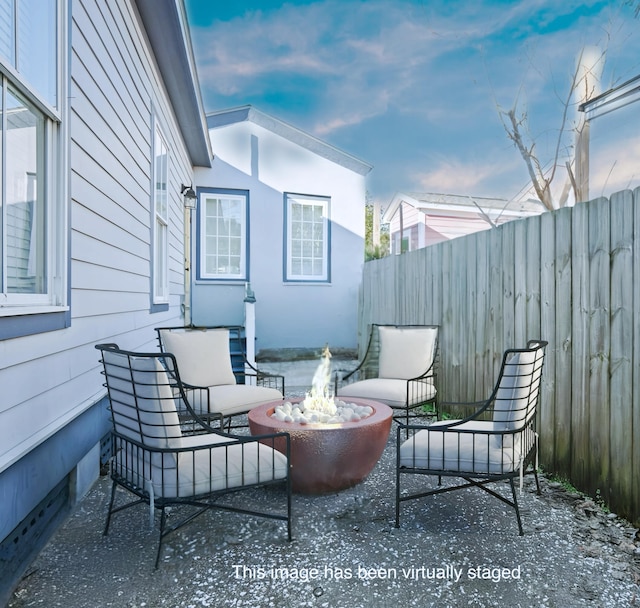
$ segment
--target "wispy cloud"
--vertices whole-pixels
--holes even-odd
[[[300,5],[287,3],[277,10],[258,10],[193,31],[206,109],[213,110],[250,103],[338,146],[348,143],[348,150],[375,165],[375,180],[393,189],[396,179],[415,180],[413,184],[398,184],[398,189],[418,188],[431,183],[432,189],[449,190],[456,186],[480,195],[476,189],[490,188],[492,174],[507,175],[520,161],[507,139],[498,119],[497,104],[510,108],[518,95],[543,158],[552,151],[568,78],[582,44],[606,38],[608,30],[616,32],[610,43],[627,38],[624,65],[628,67],[633,48],[640,57],[640,43],[627,37],[632,27],[621,22],[610,2],[603,0],[557,2],[553,0],[519,0],[515,2],[445,0],[422,2],[391,0],[321,0]],[[427,172],[415,171],[416,156],[436,158],[440,152],[442,160]],[[485,160],[487,148],[495,151],[491,160]]]
[[[428,192],[461,193],[472,193],[478,196],[498,196],[501,191],[505,197],[509,192],[514,195],[520,181],[515,184],[509,184],[508,192],[504,187],[505,175],[509,175],[520,165],[514,161],[505,163],[504,159],[480,161],[476,160],[462,160],[455,158],[440,158],[429,169],[415,174],[414,179],[422,191]],[[499,183],[503,184],[501,188],[496,187]]]

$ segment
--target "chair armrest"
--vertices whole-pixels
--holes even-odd
[[[266,372],[260,369],[254,365],[244,356],[244,361],[245,367],[248,367],[251,371],[246,373],[249,375],[254,375],[260,378],[264,377],[271,378],[276,378],[281,379],[284,383],[284,376],[279,374],[275,374],[270,372]]]
[[[236,375],[240,378],[244,379],[246,384],[246,379],[255,379],[255,385],[271,388],[274,388],[278,390],[284,395],[284,388],[285,384],[283,375],[274,374],[258,371],[256,373],[246,372],[237,372]]]
[[[341,368],[333,370],[334,376],[334,382],[337,386],[341,385],[352,376],[355,372],[357,372],[359,368],[349,369],[345,369]]]
[[[290,464],[291,448],[291,441],[289,432],[279,432],[256,435],[238,435],[230,433],[226,433],[221,431],[215,431],[217,435],[230,439],[237,443],[254,443],[258,442],[274,449],[285,455]]]
[[[366,369],[360,363],[358,366],[352,369],[340,369],[334,370],[334,381],[336,389],[342,386],[353,383],[360,380],[366,379]],[[374,377],[373,375],[368,377]]]
[[[431,432],[451,432],[467,434],[496,435],[504,435],[505,431],[500,431],[468,428],[462,429],[457,428],[470,420],[469,417],[462,419],[457,419],[449,421],[438,421],[437,423],[428,425],[416,424],[406,424],[406,418],[393,416],[393,420],[397,423],[398,439],[401,431],[407,433],[410,431],[416,432],[424,430],[428,430]]]
[[[191,435],[213,432],[216,430],[210,424],[214,421],[220,423],[223,418],[222,414],[215,412],[211,412],[210,403],[210,394],[207,387],[196,386],[183,383],[182,386],[184,394],[184,398],[177,401],[184,404],[187,408],[178,410],[178,414],[180,418],[182,433]]]
[[[463,411],[462,417],[465,421],[477,418],[484,412],[487,410],[492,400],[481,400],[483,401],[469,402],[440,402],[439,407],[440,411],[455,409]],[[465,410],[470,413],[464,413]]]

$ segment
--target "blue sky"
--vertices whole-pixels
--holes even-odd
[[[236,0],[185,0],[206,112],[250,104],[374,165],[367,182],[370,198],[386,206],[397,191],[435,192],[513,198],[529,183],[525,166],[501,125],[498,107],[511,108],[517,98],[520,111],[526,111],[540,161],[546,163],[552,159],[564,104],[579,53],[585,45],[596,46],[607,54],[600,85],[605,90],[640,74],[640,23],[624,0],[576,2],[572,0],[295,0],[289,2]],[[569,133],[562,146],[569,152],[572,139]],[[573,106],[569,109],[571,122],[578,116]],[[564,171],[555,179],[561,185],[565,178]]]

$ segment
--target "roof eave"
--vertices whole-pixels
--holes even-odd
[[[364,176],[372,170],[373,166],[283,121],[261,111],[249,105],[239,107],[208,113],[206,117],[207,125],[210,129],[217,128],[244,121],[249,121],[287,139],[316,154]]]
[[[210,167],[213,156],[209,140],[197,74],[184,7],[183,0],[135,0],[136,5],[169,97],[190,158],[193,166]]]

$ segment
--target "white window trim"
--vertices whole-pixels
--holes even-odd
[[[285,228],[285,257],[284,266],[285,274],[284,278],[285,282],[292,283],[300,282],[309,283],[330,283],[330,197],[285,193],[285,215],[286,219]],[[294,274],[292,268],[291,245],[292,223],[292,215],[291,208],[293,203],[298,204],[321,205],[323,218],[323,270],[322,275],[314,275]]]
[[[4,79],[38,111],[45,117],[44,142],[44,153],[45,161],[43,170],[46,177],[44,195],[47,248],[45,254],[46,294],[22,294],[0,293],[0,317],[5,318],[17,315],[28,315],[63,312],[68,311],[68,223],[69,216],[68,197],[69,187],[68,98],[67,91],[69,75],[67,62],[69,39],[67,13],[68,2],[60,1],[57,7],[56,34],[58,38],[56,67],[57,75],[57,95],[58,105],[55,109],[46,101],[24,80],[19,72],[0,58],[0,90],[4,96],[5,86]],[[2,263],[4,252],[0,252],[0,263]]]
[[[244,281],[248,280],[248,266],[247,262],[248,254],[248,210],[249,204],[248,193],[244,191],[233,191],[220,189],[218,190],[204,191],[200,193],[199,216],[199,267],[198,278],[204,280],[231,281]],[[207,252],[206,241],[207,237],[206,230],[206,203],[207,199],[217,199],[221,198],[234,199],[242,202],[243,207],[241,215],[243,219],[241,227],[241,233],[240,237],[242,243],[240,257],[240,273],[233,274],[206,273],[206,260]]]
[[[167,140],[158,121],[154,118],[153,123],[152,152],[152,192],[151,196],[152,218],[152,227],[153,237],[151,250],[152,268],[152,303],[160,305],[168,304],[169,300],[169,200],[169,190],[168,186],[169,176],[169,149]],[[159,138],[166,151],[166,216],[162,216],[158,209],[157,190],[156,186],[157,180],[156,145]],[[157,249],[159,237],[159,225],[164,227],[164,244],[163,249],[160,253],[163,263],[159,264]]]

